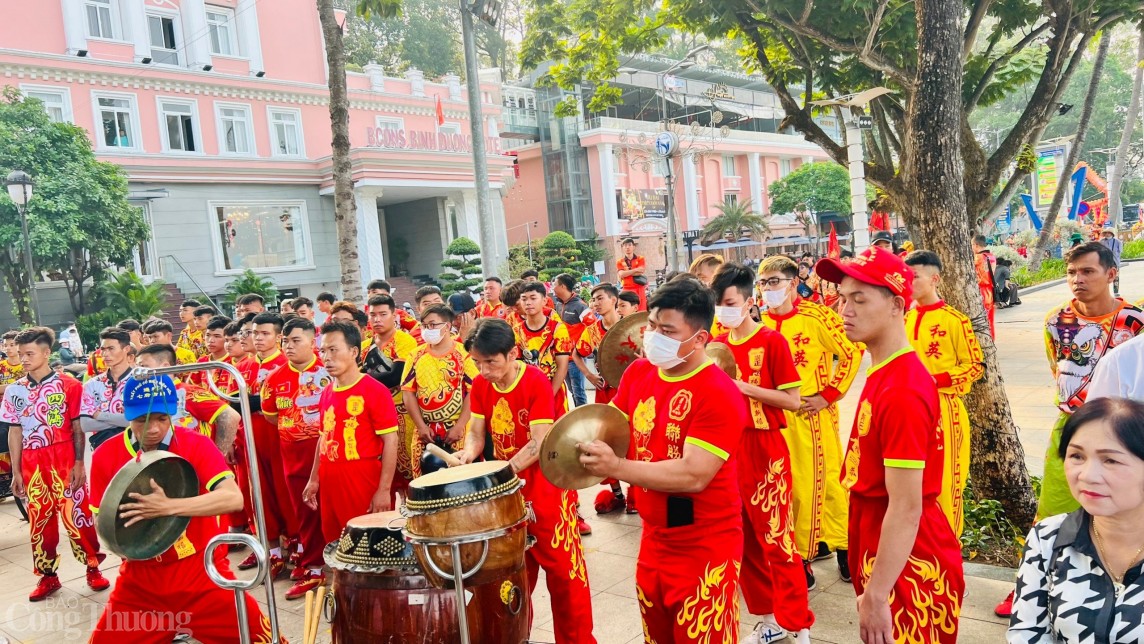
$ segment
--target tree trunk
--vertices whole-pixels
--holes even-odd
[[[332,132],[332,161],[334,184],[335,218],[341,271],[341,283],[343,299],[356,303],[361,303],[363,296],[357,240],[357,216],[350,157],[349,118],[344,44],[342,31],[335,14],[333,0],[316,0],[325,43],[328,69],[330,100],[329,107]]]
[[[31,294],[26,280],[20,279],[24,273],[22,262],[17,266],[12,266],[3,271],[4,278],[7,288],[13,299],[12,312],[22,325],[27,326],[33,324],[33,316],[31,308]]]
[[[1109,206],[1110,220],[1117,228],[1122,221],[1123,213],[1121,198],[1121,188],[1127,165],[1128,149],[1133,137],[1141,103],[1141,95],[1144,88],[1144,22],[1140,27],[1137,60],[1135,71],[1133,91],[1126,116],[1126,124],[1116,153],[1114,169],[1109,180]]]
[[[972,426],[971,477],[980,496],[1000,500],[1009,519],[1024,530],[1033,522],[1034,500],[1016,427],[1010,411],[995,349],[974,273],[961,151],[962,139],[962,56],[961,4],[940,0],[917,0],[917,11],[919,63],[916,82],[907,108],[906,136],[902,165],[903,191],[891,196],[904,215],[908,227],[918,235],[919,247],[935,250],[943,261],[943,295],[948,303],[970,316],[984,351],[986,374],[974,387],[967,400]]]
[[[1064,173],[1060,181],[1049,210],[1043,218],[1043,225],[1035,251],[1030,254],[1029,272],[1034,273],[1040,268],[1045,252],[1052,245],[1055,223],[1066,194],[1070,191],[1070,182],[1068,178],[1074,170],[1085,142],[1092,116],[1096,96],[1100,83],[1111,40],[1112,28],[1106,28],[1101,36],[1090,82],[1075,136],[1064,169]]]

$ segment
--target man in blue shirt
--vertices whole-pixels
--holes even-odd
[[[1119,270],[1121,267],[1121,255],[1123,247],[1123,242],[1116,237],[1114,228],[1110,225],[1108,225],[1102,229],[1101,238],[1101,243],[1109,249],[1113,254],[1118,271],[1113,283],[1114,296],[1119,298]]]

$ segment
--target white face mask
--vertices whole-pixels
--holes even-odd
[[[441,341],[445,329],[432,329],[424,328],[422,331],[422,337],[428,345],[434,345]]]
[[[717,306],[715,309],[715,314],[720,324],[730,329],[738,328],[746,317],[745,311],[743,307]]]
[[[787,292],[786,288],[781,290],[769,291],[764,291],[763,294],[764,300],[768,308],[772,309],[777,308],[783,305],[787,298]]]
[[[654,331],[645,331],[643,345],[644,355],[653,365],[661,369],[670,369],[682,363],[690,356],[692,352],[683,357],[677,355],[684,341],[674,339]],[[688,341],[695,337],[698,331],[686,340]]]

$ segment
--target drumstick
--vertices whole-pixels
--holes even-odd
[[[302,640],[302,644],[308,644],[310,641],[310,631],[312,618],[314,599],[314,590],[310,590],[306,592],[304,602],[304,628]]]
[[[313,613],[313,622],[310,629],[310,639],[308,644],[314,644],[316,641],[322,613],[322,606],[325,600],[327,591],[327,587],[323,585],[318,587]]]
[[[450,467],[454,467],[462,465],[462,462],[455,456],[447,452],[434,443],[430,443],[425,446],[425,451],[443,460]]]

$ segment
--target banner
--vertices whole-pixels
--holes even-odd
[[[620,219],[636,220],[646,218],[666,218],[666,195],[657,190],[651,189],[641,189],[621,188],[616,190],[616,196],[618,204],[617,211]]]
[[[1033,175],[1035,203],[1036,209],[1047,209],[1051,204],[1061,179],[1065,172],[1065,163],[1069,145],[1054,145],[1038,149],[1037,154],[1036,170]]]

